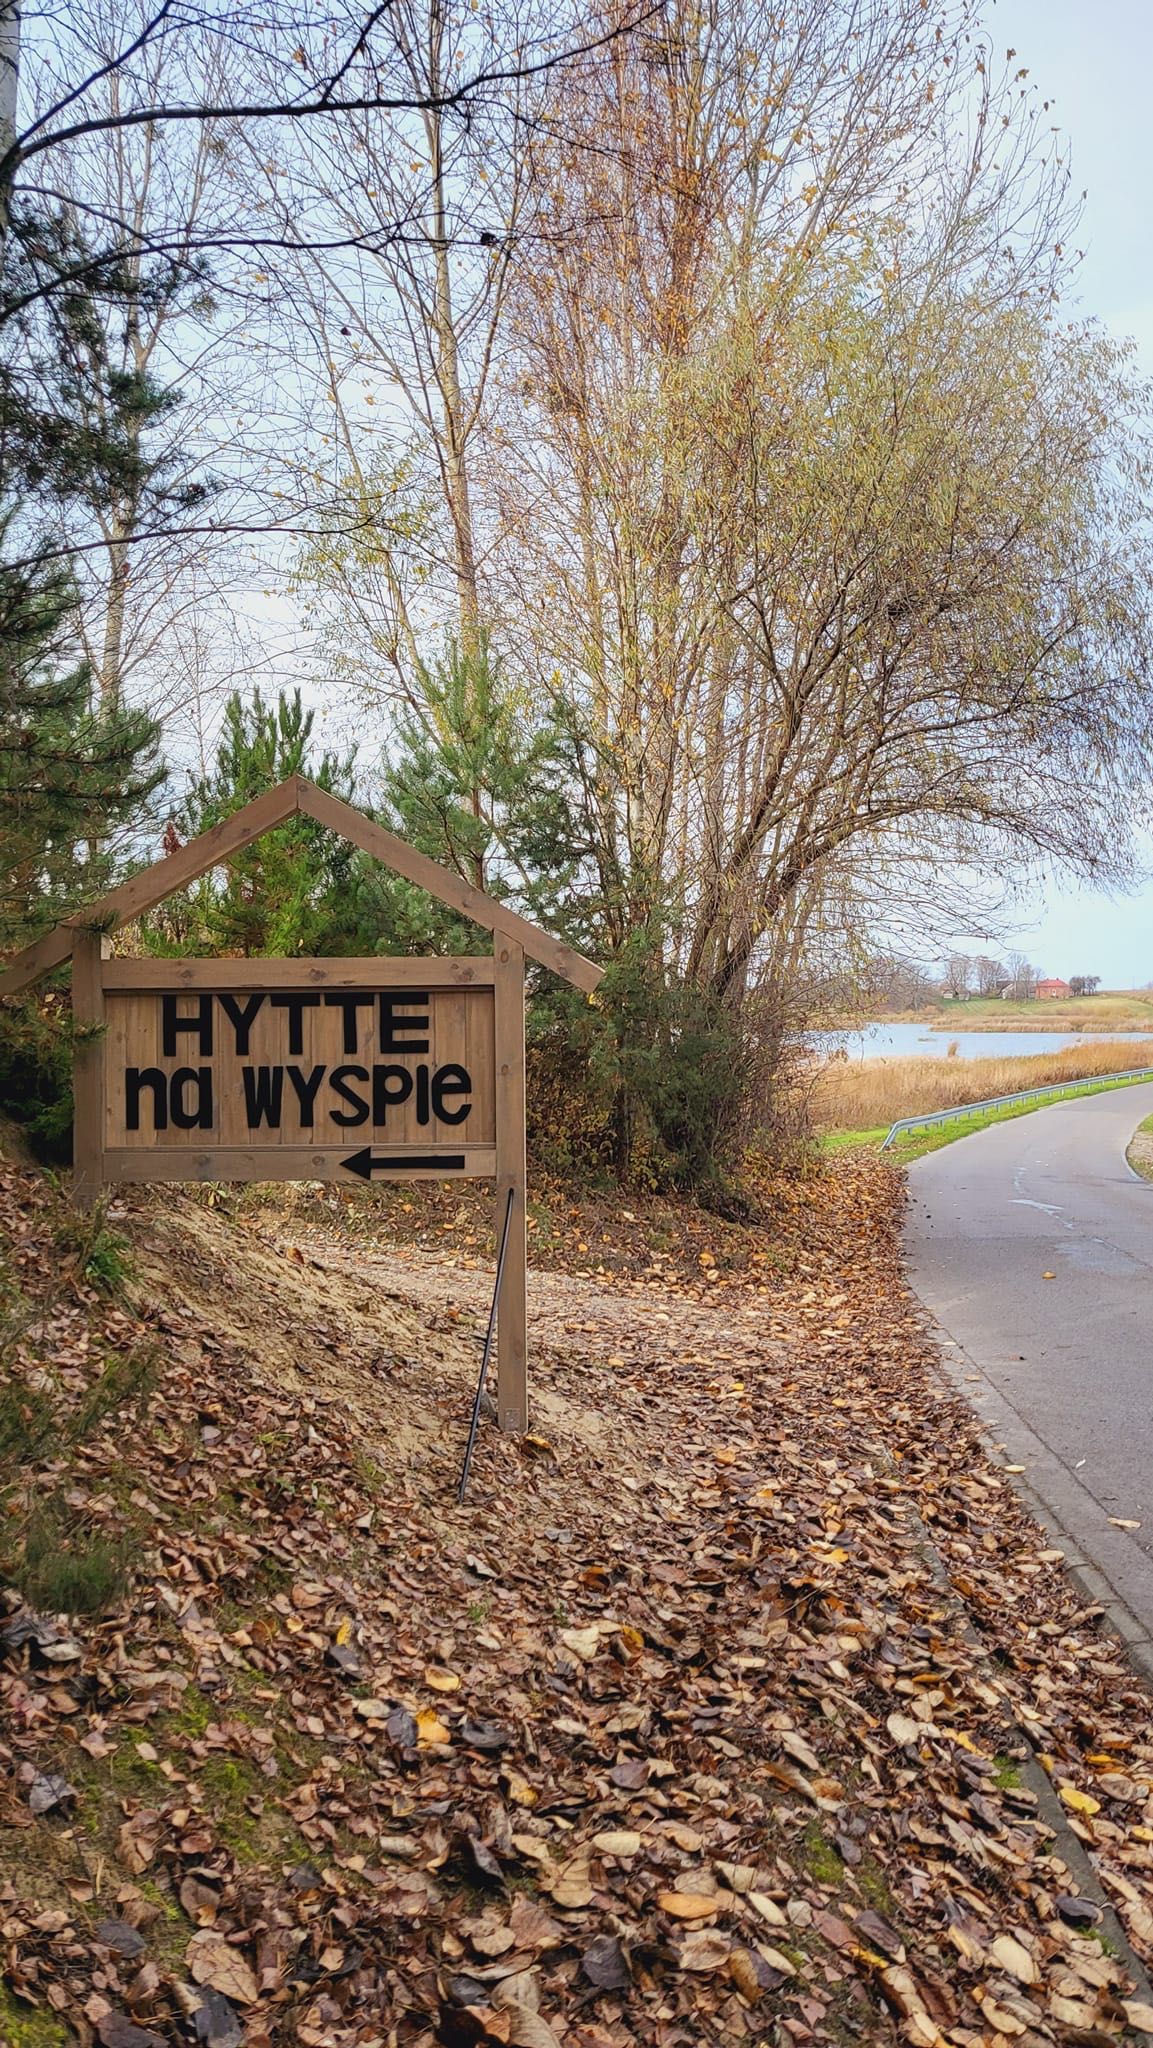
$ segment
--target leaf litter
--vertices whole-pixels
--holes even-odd
[[[183,1197],[133,1207],[137,1298],[115,1307],[53,1271],[54,1194],[15,1172],[0,1176],[0,1223],[28,1317],[11,1368],[82,1401],[102,1360],[158,1338],[164,1373],[129,1432],[119,1417],[44,1471],[97,1526],[130,1516],[140,1538],[133,1590],[101,1621],[36,1615],[12,1591],[0,1645],[6,1828],[0,1833],[0,1925],[7,1992],[86,2045],[347,2048],[690,2048],[690,2044],[908,2042],[919,2048],[1098,2044],[1153,2033],[1153,2015],[1030,1779],[1039,1763],[1136,1953],[1153,1957],[1153,1734],[1147,1693],[981,1447],[974,1421],[940,1379],[899,1264],[900,1181],[887,1169],[850,1162],[809,1187],[775,1189],[771,1237],[686,1211],[672,1251],[654,1259],[635,1211],[606,1256],[581,1211],[533,1280],[534,1444],[482,1435],[469,1505],[452,1504],[486,1287],[475,1210],[454,1200],[414,1212],[434,1246],[366,1238],[372,1205],[350,1212],[362,1239],[315,1214],[224,1215]]]

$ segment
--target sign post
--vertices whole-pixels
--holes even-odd
[[[73,1035],[74,1166],[73,1199],[77,1206],[91,1207],[103,1182],[103,1155],[105,1120],[104,967],[111,950],[109,938],[102,932],[78,930],[74,939],[72,997]]]
[[[527,1428],[525,1065],[525,955],[591,994],[601,978],[600,968],[303,777],[292,777],[35,942],[0,971],[0,996],[17,993],[72,956],[74,1025],[74,1200],[90,1207],[103,1186],[116,1183],[289,1180],[361,1181],[484,1176],[495,1180],[498,1237],[508,1214],[509,1228],[497,1314],[498,1418],[503,1431]],[[475,958],[185,959],[112,958],[109,935],[290,817],[303,814],[341,835],[493,934],[492,954]]]
[[[503,1431],[521,1432],[527,1428],[526,1161],[525,1035],[524,1030],[524,949],[515,942],[498,940],[495,953],[496,1155],[496,1230],[502,1229],[510,1189],[512,1201],[502,1294],[498,1309],[497,1344],[498,1373],[497,1404],[499,1425]]]

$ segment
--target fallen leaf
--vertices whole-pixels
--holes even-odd
[[[560,1631],[559,1641],[576,1656],[584,1662],[589,1662],[595,1657],[600,1645],[602,1634],[602,1624],[594,1623],[584,1629],[567,1629]]]
[[[206,1986],[201,1989],[200,1999],[192,2018],[197,2041],[205,2048],[242,2048],[243,2030],[239,2016],[227,1998],[211,1987]]]
[[[732,1947],[731,1938],[716,1928],[687,1934],[677,1947],[680,1966],[685,1971],[707,1973],[720,1969],[728,1962]]]
[[[193,1935],[185,1952],[185,1958],[194,1981],[208,1986],[241,2005],[255,2004],[259,1994],[256,1979],[251,1967],[239,1950],[213,1931],[204,1931]]]
[[[1073,1811],[1092,1816],[1102,1811],[1100,1802],[1072,1785],[1061,1783],[1057,1789],[1062,1802]]]
[[[424,1673],[424,1681],[432,1690],[445,1694],[456,1693],[461,1687],[462,1681],[459,1675],[451,1671],[434,1666],[428,1666]]]
[[[625,1990],[632,1980],[623,1948],[618,1936],[606,1934],[597,1937],[583,1954],[581,1965],[584,1974],[595,1987],[602,1990]]]
[[[657,1903],[661,1910],[673,1917],[687,1920],[700,1919],[715,1914],[723,1903],[716,1895],[683,1893],[674,1891],[663,1891],[657,1894]]]
[[[587,1851],[581,1851],[562,1866],[551,1879],[543,1879],[545,1887],[556,1904],[569,1909],[582,1909],[591,1903],[593,1894],[589,1873],[589,1859]]]
[[[747,1895],[748,1903],[767,1924],[776,1927],[784,1927],[789,1925],[787,1916],[776,1902],[766,1894],[750,1890]]]
[[[134,2023],[125,2014],[112,2010],[103,2014],[97,2023],[96,2031],[103,2048],[165,2048],[164,2037]]]
[[[1033,1985],[1039,1981],[1040,1973],[1033,1958],[1023,1944],[1008,1934],[1000,1934],[989,1945],[990,1956],[1002,1968],[1024,1985]]]
[[[625,1830],[615,1831],[610,1830],[592,1836],[592,1845],[601,1852],[616,1857],[632,1857],[639,1853],[642,1847],[642,1837],[637,1833]]]
[[[903,1747],[919,1743],[923,1740],[926,1732],[926,1725],[910,1716],[894,1711],[887,1716],[886,1727],[893,1740]]]
[[[75,1790],[62,1775],[54,1773],[36,1773],[29,1786],[27,1803],[32,1814],[40,1817],[72,1802],[76,1796]]]

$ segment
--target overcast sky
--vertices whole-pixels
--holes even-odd
[[[1139,343],[1141,369],[1153,376],[1153,137],[1149,109],[1150,80],[1153,75],[1153,4],[1146,0],[992,0],[985,17],[1000,49],[1013,48],[1053,107],[1053,117],[1071,141],[1075,186],[1088,190],[1080,243],[1086,253],[1080,277],[1081,309]],[[1051,974],[1099,973],[1107,987],[1139,986],[1153,980],[1153,880],[1139,895],[1113,900],[1096,892],[1047,889],[1035,924],[1021,935],[1022,948]]]

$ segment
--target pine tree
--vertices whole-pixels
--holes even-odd
[[[338,953],[355,949],[348,943],[354,918],[353,849],[310,819],[297,816],[231,858],[228,869],[208,875],[194,889],[186,918],[153,924],[153,942],[246,956]],[[248,703],[237,692],[229,699],[213,772],[196,784],[177,820],[178,829],[191,836],[205,831],[288,776],[302,774],[345,800],[353,795],[355,751],[342,758],[327,750],[314,759],[314,712],[304,708],[299,688],[290,695],[281,691],[274,706],[257,690]]]
[[[73,595],[68,574],[52,563],[17,569],[0,564],[0,945],[9,950],[56,921],[80,900],[100,891],[108,882],[108,836],[116,827],[130,824],[164,777],[156,756],[157,726],[145,713],[127,709],[91,709],[88,671],[77,658],[72,627]]]

